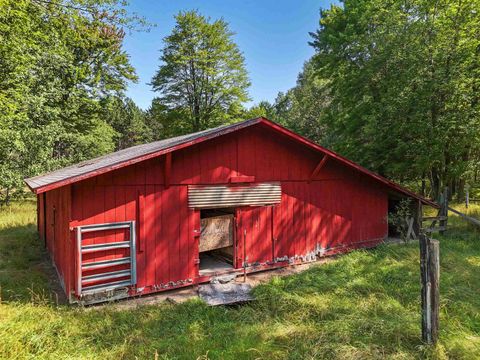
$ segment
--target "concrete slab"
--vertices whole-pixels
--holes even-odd
[[[254,300],[254,298],[251,294],[252,288],[250,284],[244,283],[228,283],[226,284],[208,284],[199,286],[199,295],[207,304],[212,306],[225,305],[229,305],[246,302]]]

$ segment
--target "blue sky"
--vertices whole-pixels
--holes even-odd
[[[125,49],[130,55],[132,64],[136,69],[139,79],[138,83],[129,85],[127,93],[141,108],[147,109],[155,95],[148,84],[160,64],[159,58],[163,38],[170,33],[175,24],[173,16],[181,10],[197,9],[201,13],[214,19],[222,17],[228,22],[232,31],[236,33],[234,39],[244,54],[251,83],[249,93],[252,100],[249,105],[265,100],[273,101],[279,91],[285,91],[295,85],[296,79],[305,61],[311,57],[313,50],[308,44],[310,37],[308,33],[318,28],[319,10],[330,6],[330,1],[308,0],[195,0],[158,0],[154,1],[140,0],[131,0],[129,9],[144,17],[151,23],[157,24],[148,32],[135,32],[126,36]]]

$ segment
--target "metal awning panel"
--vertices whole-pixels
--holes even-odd
[[[243,185],[222,185],[210,186],[190,185],[188,189],[188,199],[190,208],[216,208],[227,207],[250,206],[272,205],[280,203],[282,194],[280,182],[263,183]]]

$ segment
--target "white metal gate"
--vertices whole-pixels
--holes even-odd
[[[115,290],[115,289],[127,287],[136,284],[136,258],[135,260],[136,247],[135,221],[98,224],[78,226],[76,235],[77,241],[77,296],[82,296]],[[82,235],[89,232],[100,231],[115,230],[118,229],[129,229],[130,237],[128,241],[121,241],[98,244],[82,245]],[[117,249],[124,249],[129,248],[129,256],[113,259],[90,262],[84,262],[83,256],[84,254]],[[113,266],[129,264],[129,268],[124,270],[110,271]],[[82,275],[89,270],[104,270],[92,275]],[[88,285],[100,282],[100,284]]]

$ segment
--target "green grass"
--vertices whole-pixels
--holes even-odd
[[[209,308],[197,299],[185,303],[143,306],[132,310],[121,310],[110,305],[86,309],[64,305],[56,306],[51,293],[46,254],[37,238],[34,222],[35,206],[34,202],[22,202],[0,210],[0,279],[2,298],[0,309],[0,359],[153,359],[156,350],[160,358],[203,359],[307,359],[311,358],[342,359],[480,359],[480,233],[456,217],[451,218],[449,232],[441,239],[441,298],[440,341],[436,347],[423,345],[420,338],[420,297],[418,244],[381,246],[374,250],[353,252],[324,265],[315,266],[302,273],[273,280],[254,289],[257,301],[247,306]],[[480,207],[473,207],[469,213],[480,218]]]

